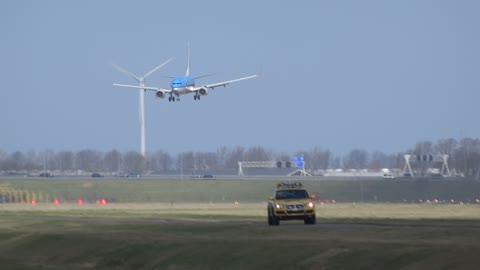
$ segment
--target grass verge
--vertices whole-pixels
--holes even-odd
[[[320,205],[317,210],[319,226],[306,226],[301,222],[284,222],[278,227],[266,226],[264,204],[158,204],[132,204],[86,205],[80,206],[72,204],[58,206],[18,204],[1,205],[0,214],[0,263],[7,269],[227,269],[258,269],[272,267],[279,269],[386,269],[426,269],[443,268],[468,269],[479,263],[477,254],[480,250],[480,226],[477,205],[446,205],[348,204]]]

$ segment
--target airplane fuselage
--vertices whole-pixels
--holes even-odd
[[[172,80],[170,87],[171,87],[173,93],[177,96],[184,94],[190,93],[190,92],[195,86],[195,80],[193,77],[189,76],[182,76],[180,77],[176,77],[176,78]]]

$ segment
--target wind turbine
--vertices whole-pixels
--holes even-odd
[[[147,156],[146,155],[145,136],[145,116],[144,101],[144,97],[145,89],[139,89],[139,110],[140,132],[140,152],[143,157]],[[128,71],[123,68],[113,64],[113,67],[136,80],[139,84],[140,87],[144,87],[146,78],[165,65],[170,62],[174,58],[171,58],[156,67],[148,72],[143,76],[138,76]]]

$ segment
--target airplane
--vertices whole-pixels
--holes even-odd
[[[121,84],[112,84],[116,86],[131,88],[142,89],[151,91],[155,91],[155,97],[164,99],[169,94],[169,102],[180,101],[180,95],[183,95],[193,93],[194,95],[194,100],[200,100],[200,97],[208,95],[209,89],[213,89],[220,86],[226,86],[229,84],[240,81],[255,78],[259,76],[258,74],[231,80],[216,83],[208,84],[196,87],[195,84],[195,80],[204,77],[211,75],[207,75],[196,77],[192,77],[190,74],[190,50],[188,47],[187,54],[187,67],[185,75],[173,78],[170,84],[170,88],[164,88],[144,86],[140,86]]]

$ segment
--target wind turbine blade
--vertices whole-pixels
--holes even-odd
[[[114,64],[111,65],[119,71],[129,76],[130,76],[139,82],[141,81],[141,78],[126,70],[121,67]]]
[[[144,75],[143,78],[145,79],[151,75],[153,73],[168,63],[174,59],[175,58],[171,58],[169,59],[153,69]]]

